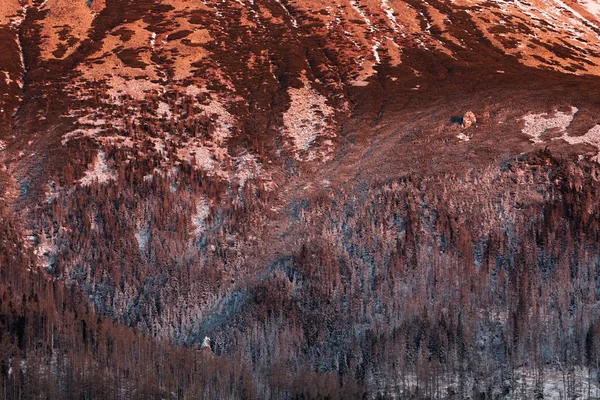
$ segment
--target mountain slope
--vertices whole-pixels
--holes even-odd
[[[275,0],[201,1],[171,0],[9,0],[0,5],[0,204],[7,226],[0,248],[20,254],[3,258],[15,282],[29,282],[30,276],[62,292],[77,316],[64,318],[60,296],[37,294],[45,308],[39,323],[16,318],[25,311],[11,306],[5,310],[6,318],[42,331],[55,319],[80,352],[63,360],[66,372],[80,364],[112,362],[81,344],[76,324],[108,323],[123,349],[138,342],[144,363],[161,353],[167,358],[152,379],[152,396],[294,398],[383,396],[437,398],[487,398],[566,394],[581,397],[597,388],[597,197],[600,142],[599,12],[594,2],[526,1]],[[128,392],[87,393],[60,380],[55,392],[38,392],[45,397],[139,397],[143,381],[124,372],[136,361],[117,359],[95,373],[128,387]],[[17,355],[49,372],[64,348],[41,334],[44,352],[11,336],[1,356],[9,365]],[[213,363],[216,373],[196,381],[173,374],[177,357],[190,361],[180,366],[183,376],[198,374],[198,363]],[[1,376],[12,397],[24,393],[7,366]],[[19,287],[15,298],[30,296],[29,284]],[[198,350],[208,335],[213,352]]]

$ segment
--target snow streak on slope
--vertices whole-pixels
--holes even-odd
[[[293,26],[296,28],[298,28],[298,24],[297,20],[293,17],[287,7],[279,0],[274,0],[281,6],[284,11],[289,17],[291,21]]]
[[[587,11],[593,15],[596,19],[600,18],[600,3],[596,0],[580,0],[579,2],[582,6],[586,8]]]

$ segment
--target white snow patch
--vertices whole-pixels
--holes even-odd
[[[465,141],[470,141],[471,137],[463,133],[459,133],[457,136],[457,137],[460,141],[467,142]]]
[[[196,212],[192,216],[192,224],[194,228],[194,233],[197,237],[204,231],[205,227],[205,221],[209,215],[210,209],[208,201],[203,196],[196,205]]]
[[[135,237],[138,244],[138,246],[141,252],[144,252],[147,247],[150,237],[150,229],[147,227],[142,229],[138,229],[135,234]]]
[[[111,96],[114,104],[120,104],[120,99],[118,98],[122,95],[127,95],[137,100],[143,100],[147,94],[161,89],[160,84],[152,82],[148,79],[130,79],[117,75],[112,75],[109,80],[111,88],[107,90],[107,94]]]
[[[194,165],[198,168],[208,172],[215,170],[215,161],[213,155],[210,150],[206,147],[199,143],[192,142],[177,150],[177,156],[182,159],[186,160]]]
[[[96,127],[97,128],[83,129],[77,129],[73,131],[67,133],[63,135],[61,143],[64,147],[70,140],[83,137],[95,138],[95,137],[104,130],[102,128]]]
[[[521,399],[526,398],[531,399],[536,398],[536,390],[542,389],[543,399],[560,400],[567,398],[567,385],[569,379],[574,380],[572,397],[568,397],[571,399],[588,399],[588,391],[592,398],[596,398],[600,393],[600,389],[594,380],[593,375],[589,375],[588,368],[574,367],[570,374],[566,371],[567,367],[562,367],[566,370],[561,372],[560,368],[549,368],[544,370],[542,379],[536,384],[536,373],[532,369],[520,368],[515,371],[515,379],[517,387],[513,389],[506,399]]]
[[[522,132],[530,136],[533,143],[542,143],[541,135],[545,132],[551,129],[559,129],[563,131],[569,127],[573,120],[575,115],[578,111],[577,107],[572,107],[570,112],[567,113],[558,111],[552,115],[546,113],[540,114],[532,114],[524,116],[522,119],[525,123],[525,125]]]
[[[557,400],[571,399],[575,400],[592,399],[600,398],[600,389],[596,380],[596,374],[583,367],[576,366],[571,368],[562,366],[557,362],[558,366],[550,366],[541,371],[524,367],[514,370],[513,379],[507,379],[499,385],[494,385],[491,394],[493,398],[508,400],[534,399]],[[424,384],[412,373],[407,373],[400,381],[390,382],[385,380],[371,381],[382,392],[393,398],[410,398],[409,394],[414,393],[417,388]],[[439,393],[455,392],[458,388],[459,383],[453,375],[441,374],[436,385],[439,385]],[[478,386],[472,377],[465,377],[463,384],[467,386]],[[508,389],[509,393],[504,393],[504,389]],[[569,394],[567,386],[570,386]]]
[[[296,19],[292,16],[287,7],[279,0],[275,0],[282,8],[290,18],[293,26],[296,28],[298,28],[298,24]]]
[[[578,3],[584,6],[587,10],[589,12],[599,18],[600,14],[600,3],[596,0],[579,0]]]
[[[8,86],[9,85],[14,81],[10,78],[10,76],[9,72],[5,71],[3,71],[3,72],[5,76],[5,82]]]
[[[46,201],[47,203],[51,203],[54,199],[57,199],[60,193],[60,190],[57,185],[55,181],[52,181],[47,184],[47,189],[45,192]]]
[[[401,32],[400,31],[398,27],[398,22],[394,14],[394,10],[393,9],[390,5],[388,0],[381,0],[381,6],[385,13],[387,17],[387,18],[391,25],[393,30],[397,33]]]
[[[19,88],[22,90],[24,87],[24,79],[26,71],[25,66],[24,53],[20,37],[18,35],[15,41],[17,45],[19,53],[19,55],[20,65],[23,71],[21,77],[17,80]]]
[[[16,29],[21,25],[25,18],[27,13],[28,6],[26,5],[22,7],[21,14],[18,18],[12,19],[10,24],[11,28]]]
[[[171,110],[168,104],[164,102],[160,101],[158,105],[157,114],[160,117],[171,118],[172,114]]]
[[[204,91],[200,88],[194,85],[191,85],[186,87],[185,92],[187,95],[194,96],[194,97],[199,95],[199,94],[203,92]]]
[[[361,87],[369,86],[367,85],[370,83],[365,80],[357,79],[358,80],[354,80],[351,82],[352,86]]]
[[[355,0],[354,0],[350,2],[350,3],[352,7],[363,19],[364,20],[368,27],[369,32],[373,32],[376,30],[372,22],[367,16],[361,9],[357,1]]]
[[[381,45],[382,44],[378,41],[375,41],[375,45],[374,43],[372,50],[373,49],[374,58],[375,58],[377,64],[380,64],[381,62],[380,56],[378,50]]]
[[[93,115],[92,114],[88,114],[88,115],[83,116],[78,119],[78,123],[85,125],[89,125],[97,127],[100,126],[106,125],[106,120],[101,118],[97,118]]]
[[[319,135],[328,134],[333,135],[327,121],[333,114],[334,110],[327,103],[327,99],[311,87],[307,78],[303,74],[302,79],[304,86],[300,88],[290,88],[288,92],[291,102],[289,109],[284,114],[283,118],[285,135],[291,139],[295,150],[300,151],[307,150]]]
[[[57,248],[52,237],[48,236],[48,237],[44,234],[30,236],[30,238],[39,239],[40,241],[34,250],[34,254],[38,257],[38,265],[42,267],[47,270],[51,268],[55,260]]]
[[[237,179],[240,186],[243,186],[248,180],[253,179],[260,175],[261,171],[261,167],[255,156],[247,153],[240,156],[236,158],[235,173],[235,178]]]
[[[209,104],[205,105],[201,104],[197,106],[208,115],[214,117],[215,119],[213,127],[212,138],[215,144],[222,144],[225,140],[231,136],[231,131],[235,124],[235,119],[225,108],[221,103],[215,100],[211,100]]]
[[[85,186],[89,186],[96,180],[101,184],[107,183],[108,181],[116,179],[116,175],[114,171],[110,170],[106,163],[106,154],[102,151],[98,151],[95,159],[92,165],[86,172],[84,177],[80,181],[81,185]]]
[[[600,163],[600,125],[596,125],[588,131],[585,135],[579,136],[569,136],[565,131],[560,138],[556,139],[561,139],[572,145],[581,144],[588,144],[593,146],[598,149],[598,154],[592,158],[592,160]]]

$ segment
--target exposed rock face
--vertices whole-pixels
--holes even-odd
[[[463,119],[463,124],[462,122],[463,127],[467,129],[477,123],[477,119],[475,115],[472,111],[469,111],[464,114]]]

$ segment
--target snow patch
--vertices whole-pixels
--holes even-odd
[[[600,3],[596,0],[579,0],[579,2],[578,3],[585,7],[587,10],[589,12],[597,17],[600,17]]]
[[[135,237],[138,244],[138,246],[141,252],[144,252],[147,247],[148,243],[150,239],[150,229],[147,227],[142,229],[138,229],[135,234]]]
[[[181,159],[185,160],[191,163],[198,168],[205,171],[210,172],[215,170],[216,164],[213,155],[209,149],[200,143],[195,142],[191,142],[184,146],[185,147],[177,149],[177,156]]]
[[[381,0],[381,6],[385,13],[387,17],[387,18],[391,25],[393,30],[397,33],[401,32],[400,31],[398,27],[398,22],[394,14],[394,10],[393,9],[390,5],[388,0]]]
[[[231,136],[231,132],[235,124],[235,119],[225,108],[221,103],[212,99],[210,103],[205,105],[201,104],[197,106],[208,115],[215,118],[214,124],[213,126],[214,130],[212,134],[212,138],[215,144],[221,144]]]
[[[298,24],[296,19],[292,16],[287,7],[279,0],[275,0],[283,9],[290,18],[291,21],[293,26],[296,28],[298,28]]]
[[[157,114],[160,117],[171,118],[172,114],[171,110],[168,104],[164,102],[160,101],[158,105]]]
[[[377,64],[380,64],[381,62],[380,56],[378,51],[381,44],[379,41],[375,41],[375,43],[372,48],[373,50],[374,57],[376,61]]]
[[[28,238],[31,242],[32,237],[35,240],[39,240],[39,242],[35,248],[34,253],[38,258],[38,265],[47,270],[50,270],[53,266],[56,260],[57,247],[54,242],[54,238],[48,235],[44,234],[38,235],[33,235]]]
[[[285,135],[292,140],[295,151],[306,151],[319,135],[323,135],[328,133],[332,135],[331,129],[326,121],[334,114],[334,110],[327,103],[327,99],[311,87],[309,82],[305,75],[302,75],[303,87],[299,88],[290,88],[288,92],[291,102],[289,109],[284,114],[283,118]]]
[[[80,181],[81,186],[90,186],[96,179],[100,185],[108,182],[108,181],[116,179],[116,173],[109,168],[106,163],[106,154],[102,151],[98,151],[95,159],[92,165],[86,172],[84,177]]]
[[[192,224],[194,228],[194,235],[198,236],[204,232],[205,226],[205,222],[208,216],[209,216],[210,208],[207,200],[203,196],[196,205],[196,212],[192,216]]]
[[[45,186],[47,186],[47,190],[45,192],[45,199],[46,203],[50,203],[54,200],[57,199],[60,193],[60,190],[55,181],[51,181]]]
[[[373,32],[376,30],[372,22],[362,10],[356,0],[354,0],[350,2],[350,3],[352,7],[363,19],[367,25],[368,27],[369,32]]]
[[[254,155],[246,153],[238,157],[237,156],[235,170],[236,168],[235,179],[237,179],[240,186],[243,186],[248,180],[253,179],[260,175],[261,171],[261,167]]]
[[[572,145],[581,144],[588,144],[594,146],[598,150],[598,154],[591,159],[599,163],[600,163],[600,125],[597,125],[592,128],[585,134],[581,136],[569,136],[565,131],[560,138],[556,139],[561,139]]]
[[[94,127],[102,126],[106,124],[106,120],[101,118],[97,118],[93,115],[92,114],[88,114],[88,115],[83,116],[78,119],[78,122],[83,125],[87,125],[96,126]]]
[[[511,392],[505,399],[521,399],[525,398],[534,399],[538,395],[543,395],[542,399],[559,400],[568,398],[575,399],[588,399],[588,392],[595,399],[600,393],[600,389],[587,368],[577,367],[573,367],[570,372],[566,366],[562,372],[560,364],[558,368],[551,368],[545,369],[542,376],[544,378],[536,380],[536,376],[540,377],[536,372],[530,369],[520,368],[515,371],[515,382],[517,386]],[[568,380],[572,380],[575,382],[571,393],[567,393],[567,388]]]
[[[532,114],[524,116],[522,119],[525,123],[525,125],[522,132],[530,136],[533,143],[542,143],[543,141],[541,138],[542,134],[551,129],[558,129],[563,131],[569,127],[573,120],[575,115],[578,111],[577,107],[572,107],[570,112],[557,112],[552,115],[546,113],[538,114]]]
[[[459,133],[457,136],[457,138],[461,141],[465,142],[470,141],[471,137],[463,133]]]
[[[196,96],[197,96],[204,91],[198,87],[194,85],[191,85],[186,87],[185,92],[187,95],[195,97]]]
[[[102,128],[96,127],[97,128],[81,129],[77,129],[73,131],[67,133],[63,135],[61,143],[64,147],[70,140],[83,137],[94,138],[104,130]]]
[[[159,84],[152,82],[148,79],[127,79],[121,76],[115,75],[110,77],[110,83],[111,88],[106,91],[112,97],[115,104],[120,104],[119,96],[127,95],[137,100],[143,100],[146,95],[154,91],[159,91],[161,88]]]
[[[16,29],[20,27],[26,16],[28,7],[27,5],[26,5],[22,7],[20,15],[16,18],[11,20],[10,24],[11,28]]]
[[[21,41],[20,36],[21,35],[17,35],[17,37],[15,41],[17,45],[19,53],[19,58],[20,66],[22,70],[22,74],[17,81],[20,89],[23,90],[24,86],[24,81],[26,72],[24,56],[24,52]],[[24,13],[26,13],[26,7],[24,7]],[[17,28],[20,24],[20,21],[17,26]]]
[[[5,82],[8,86],[9,85],[14,81],[10,78],[10,76],[9,72],[5,71],[3,71],[3,72],[5,76]]]

